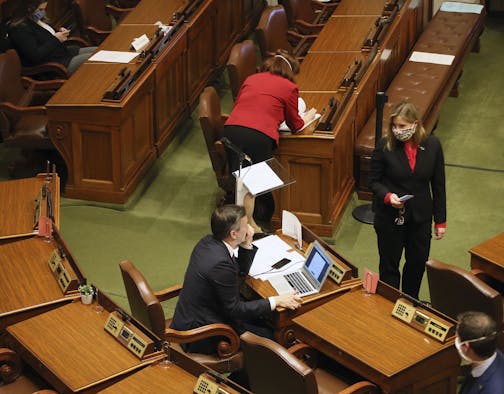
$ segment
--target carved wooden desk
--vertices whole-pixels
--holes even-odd
[[[473,247],[469,250],[471,257],[470,263],[472,269],[478,269],[483,271],[490,276],[504,283],[504,232],[480,244]]]
[[[384,393],[435,393],[440,394],[455,393],[457,386],[456,381],[460,360],[453,345],[454,337],[449,337],[445,343],[439,342],[392,316],[391,312],[395,302],[382,295],[378,294],[367,296],[360,287],[354,289],[294,319],[294,336],[367,379],[379,385]],[[396,289],[388,288],[392,292]]]

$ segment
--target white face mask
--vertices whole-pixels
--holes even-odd
[[[456,336],[455,341],[455,346],[459,355],[460,356],[462,360],[461,365],[466,365],[475,363],[475,361],[473,360],[465,354],[462,348],[462,343],[467,343],[467,341],[462,342],[458,336]]]
[[[392,131],[396,139],[402,142],[404,142],[408,140],[412,137],[416,130],[416,125],[415,123],[412,127],[404,129],[398,129],[394,127],[392,127]]]

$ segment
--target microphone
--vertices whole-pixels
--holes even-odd
[[[251,165],[253,163],[252,159],[233,143],[226,137],[222,137],[220,141],[229,149],[235,152],[240,158],[240,160],[244,160],[248,161]]]

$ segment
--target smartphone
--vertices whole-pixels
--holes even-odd
[[[291,262],[291,260],[287,258],[283,258],[271,266],[271,267],[275,269],[279,269],[281,268],[290,262]]]
[[[414,197],[414,195],[408,194],[404,195],[399,198],[399,201],[404,202],[405,202]]]

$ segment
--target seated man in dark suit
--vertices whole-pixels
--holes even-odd
[[[481,312],[470,312],[462,313],[458,318],[457,334],[455,344],[458,351],[462,359],[471,366],[470,374],[463,383],[460,392],[462,394],[489,394],[504,393],[504,355],[500,350],[496,349],[497,337],[498,333],[496,324],[491,317]]]
[[[199,241],[193,250],[173,318],[172,327],[179,330],[187,330],[214,323],[225,323],[230,325],[240,334],[246,331],[251,331],[259,335],[273,338],[273,332],[264,320],[278,306],[296,310],[301,304],[301,298],[295,293],[251,301],[247,301],[241,298],[239,290],[240,277],[247,274],[252,264],[257,248],[252,243],[254,232],[252,227],[248,224],[245,210],[242,206],[226,205],[216,209],[212,215],[211,221],[212,235],[208,235]],[[184,345],[185,351],[210,354],[216,351],[217,339],[198,341]]]
[[[70,74],[74,72],[81,64],[87,60],[96,49],[96,47],[79,48],[78,46],[66,46],[64,43],[68,38],[70,31],[62,27],[59,31],[54,30],[49,24],[45,22],[45,12],[47,5],[47,0],[28,0],[19,3],[16,15],[10,24],[8,33],[15,49],[20,57],[21,63],[25,66],[34,66],[48,62],[57,62],[67,67]]]

